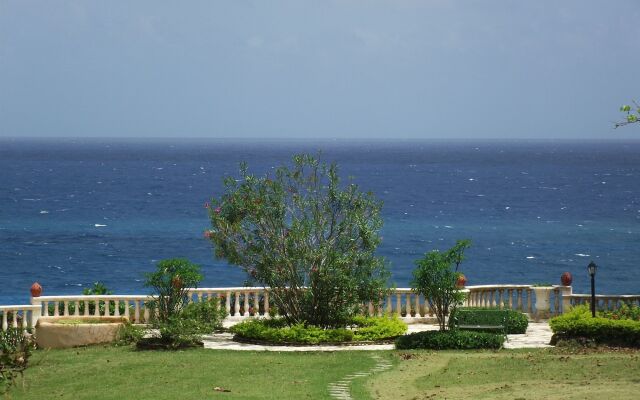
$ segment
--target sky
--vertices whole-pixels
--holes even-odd
[[[615,139],[640,138],[640,125],[613,130],[613,122],[622,118],[618,106],[640,99],[640,2],[636,0],[598,1],[489,1],[355,1],[275,1],[54,1],[0,0],[0,137],[142,137],[402,139],[406,138]]]

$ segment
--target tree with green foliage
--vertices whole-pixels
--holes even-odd
[[[633,101],[635,108],[629,105],[624,105],[620,107],[620,111],[626,114],[624,121],[619,122],[615,123],[615,128],[631,124],[640,122],[640,106],[637,102]]]
[[[417,267],[413,272],[414,277],[411,283],[413,290],[423,295],[435,312],[441,332],[448,329],[446,317],[464,302],[465,295],[457,285],[457,280],[460,275],[459,267],[464,259],[464,252],[472,243],[468,240],[458,240],[455,246],[444,252],[433,250],[425,254],[425,256],[415,262]]]
[[[173,317],[178,315],[189,302],[188,291],[193,288],[197,288],[198,284],[203,278],[198,265],[192,263],[185,259],[169,259],[158,262],[156,272],[146,274],[146,280],[143,286],[154,288],[154,293],[151,295],[152,299],[148,304],[157,310],[157,319],[161,322],[166,322]]]
[[[250,281],[270,288],[270,295],[280,314],[290,325],[301,323],[327,328],[345,326],[361,309],[363,304],[370,301],[378,305],[385,294],[388,275],[384,260],[373,253],[381,241],[379,234],[382,223],[380,215],[381,204],[372,193],[362,193],[356,184],[341,185],[336,164],[328,165],[309,155],[295,155],[291,166],[282,166],[276,169],[274,176],[256,176],[248,172],[246,163],[241,165],[239,179],[230,176],[224,180],[225,191],[219,199],[212,199],[209,211],[212,229],[205,232],[213,244],[216,256],[243,268],[247,273]]]

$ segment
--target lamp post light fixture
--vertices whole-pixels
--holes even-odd
[[[591,307],[592,317],[594,317],[595,319],[596,313],[596,309],[595,286],[595,276],[597,268],[597,266],[593,261],[591,262],[590,262],[587,268],[591,279]]]

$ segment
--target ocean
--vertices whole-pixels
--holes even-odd
[[[143,273],[152,271],[158,260],[183,256],[203,266],[204,287],[242,286],[246,278],[238,268],[214,259],[210,243],[202,236],[209,223],[204,203],[221,191],[223,177],[237,174],[239,162],[247,161],[252,172],[266,174],[276,166],[289,162],[295,153],[319,153],[324,161],[336,162],[345,181],[349,175],[362,190],[374,192],[383,202],[383,242],[377,251],[388,260],[395,286],[408,286],[415,260],[431,249],[448,249],[458,239],[469,238],[473,242],[461,267],[470,284],[512,284],[559,283],[560,275],[567,270],[574,275],[574,292],[588,293],[587,264],[593,260],[599,267],[595,282],[598,293],[633,294],[640,293],[640,141],[401,141],[336,141],[162,139],[152,140],[95,139],[0,139],[0,304],[28,303],[30,285],[37,280],[44,288],[44,294],[76,294],[100,280],[117,293],[146,293]]]

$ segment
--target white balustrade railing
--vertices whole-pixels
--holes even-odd
[[[527,313],[533,313],[535,303],[532,286],[528,285],[479,285],[475,286],[468,286],[464,288],[468,290],[465,305],[469,307],[478,307],[489,308],[512,309]]]
[[[10,328],[18,328],[27,329],[35,327],[36,322],[40,315],[40,308],[36,305],[10,305],[6,306],[0,306],[0,310],[1,320],[0,327],[4,332]]]
[[[1,306],[3,330],[10,326],[20,325],[35,326],[38,316],[121,316],[129,318],[133,323],[147,323],[154,310],[147,306],[151,297],[147,295],[76,295],[72,296],[44,296],[32,298],[32,306]],[[542,288],[526,285],[476,285],[463,288],[467,295],[464,305],[474,307],[491,307],[513,309],[527,313],[538,318],[545,318],[560,314],[574,305],[590,302],[590,295],[572,294],[571,287],[557,286]],[[217,298],[230,318],[244,318],[252,316],[269,316],[273,308],[273,300],[270,296],[270,289],[259,287],[227,287],[225,288],[197,288],[189,291],[189,301],[196,302]],[[434,312],[425,298],[408,288],[394,288],[377,307],[370,303],[363,306],[363,310],[371,315],[394,314],[409,322],[434,316]],[[599,309],[611,309],[623,303],[640,305],[640,295],[632,296],[597,295]]]
[[[92,316],[96,317],[103,316],[118,316],[127,317],[135,323],[140,323],[148,321],[150,314],[150,310],[144,305],[150,298],[145,295],[71,295],[69,296],[46,296],[34,297],[31,301],[33,305],[41,307],[41,316],[51,316],[55,317],[62,316]]]
[[[596,308],[599,310],[613,310],[619,307],[623,304],[640,306],[640,295],[595,295],[596,303]],[[587,304],[590,305],[591,301],[591,294],[569,294],[568,297],[570,306]]]

